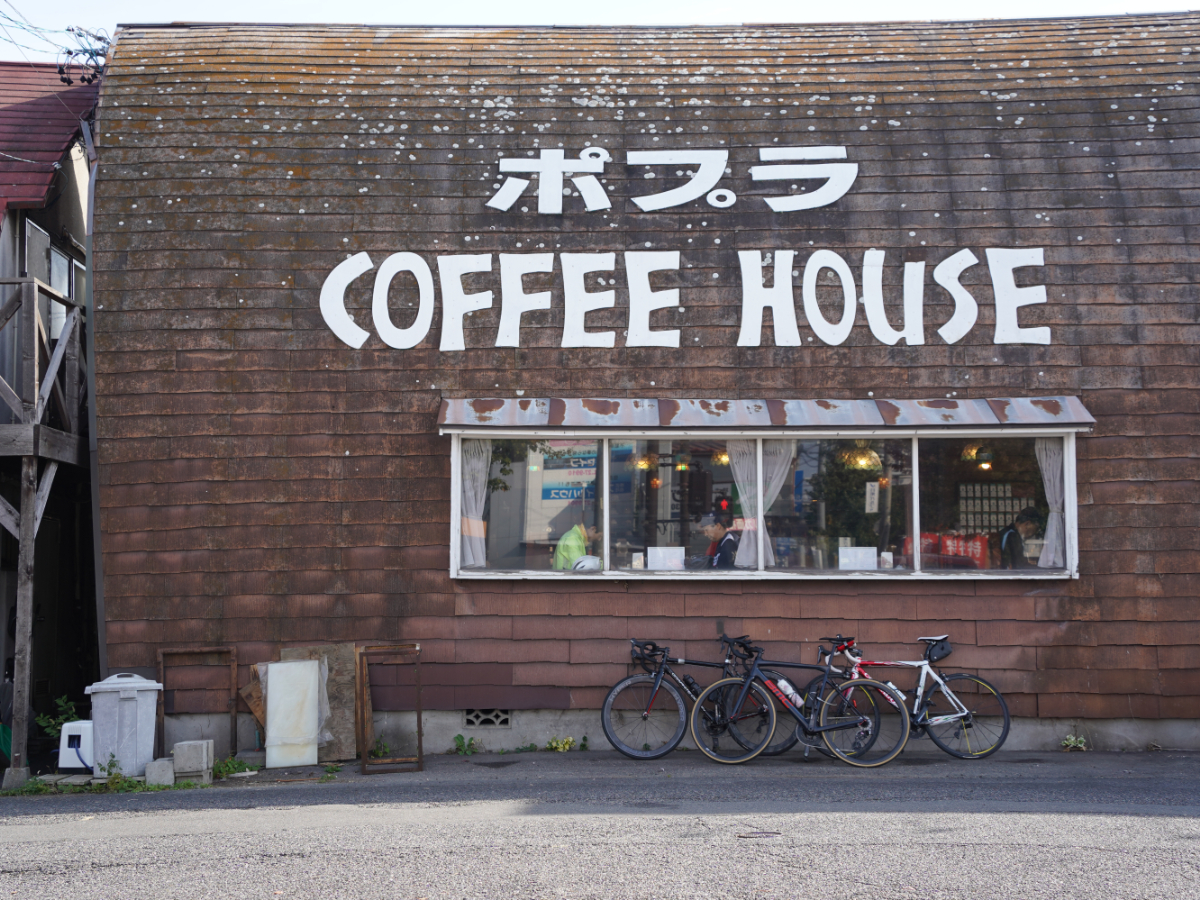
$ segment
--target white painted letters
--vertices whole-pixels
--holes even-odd
[[[615,344],[615,331],[586,332],[586,313],[595,310],[614,307],[616,295],[613,290],[590,293],[586,291],[584,276],[593,272],[611,272],[615,267],[615,252],[592,254],[562,253],[561,260],[564,294],[564,326],[561,346],[565,348],[580,347],[613,348]]]
[[[491,290],[468,295],[463,290],[461,279],[464,274],[492,271],[492,254],[445,256],[437,257],[442,298],[443,316],[441,338],[439,349],[443,351],[460,351],[465,349],[463,329],[463,317],[467,313],[492,307],[492,294]]]
[[[359,349],[371,335],[357,325],[349,315],[345,306],[345,290],[352,281],[374,266],[366,252],[360,252],[338,264],[325,279],[320,292],[319,307],[323,318],[336,337],[354,349]]]
[[[884,251],[870,250],[864,254],[862,277],[863,281],[863,303],[870,330],[877,339],[888,345],[896,345],[902,338],[910,346],[924,344],[923,317],[924,283],[925,262],[907,262],[904,266],[903,304],[904,318],[901,330],[893,329],[888,321],[884,304],[882,286],[882,277],[885,255]]]
[[[501,316],[495,347],[520,347],[520,324],[522,313],[550,308],[552,294],[548,291],[531,294],[524,293],[523,275],[533,273],[548,273],[553,271],[554,253],[539,253],[535,254],[500,254],[501,290]]]
[[[680,263],[680,253],[676,251],[632,251],[625,254],[625,259],[629,296],[629,316],[626,346],[653,346],[678,348],[680,344],[680,333],[678,329],[651,331],[649,324],[650,314],[653,310],[679,306],[679,289],[655,292],[650,289],[649,272],[665,270],[678,270]]]
[[[407,349],[417,346],[428,334],[432,321],[435,300],[432,275],[427,263],[418,254],[404,252],[392,254],[383,262],[376,276],[373,292],[372,317],[377,332],[386,345],[395,349]],[[391,319],[388,302],[390,285],[397,274],[406,271],[415,275],[419,294],[419,303],[416,317],[412,325],[405,329],[396,328]]]
[[[951,318],[938,330],[938,334],[948,343],[955,343],[969,333],[976,323],[978,314],[978,306],[974,298],[961,284],[959,279],[963,271],[979,262],[978,258],[968,249],[964,249],[947,258],[934,268],[933,279],[950,294],[955,302],[955,311]]]
[[[853,326],[857,307],[855,285],[853,275],[848,265],[842,257],[831,251],[822,249],[814,252],[806,264],[803,277],[803,298],[805,314],[812,329],[819,339],[828,344],[836,346],[842,344],[850,334]],[[820,270],[828,268],[836,273],[841,283],[844,299],[844,309],[842,319],[835,325],[828,322],[823,316],[818,304],[816,288]]]
[[[692,150],[678,151],[656,150],[629,151],[627,158],[629,165],[648,165],[697,166],[696,170],[688,182],[678,187],[664,192],[630,198],[642,211],[655,211],[683,204],[700,198],[716,187],[725,171],[728,155],[728,150]]]
[[[763,314],[766,307],[771,309],[776,346],[801,346],[796,317],[792,275],[794,250],[775,251],[773,285],[770,289],[763,287],[762,252],[755,250],[738,252],[742,282],[742,304],[741,325],[737,346],[761,347]]]
[[[987,249],[986,253],[995,300],[996,316],[994,344],[1051,344],[1050,327],[1025,328],[1019,327],[1017,311],[1022,306],[1047,303],[1045,286],[1017,287],[1013,275],[1013,270],[1020,267],[1044,265],[1043,250],[1039,248],[1021,249]]]

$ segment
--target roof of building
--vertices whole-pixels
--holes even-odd
[[[59,163],[80,130],[80,119],[87,116],[95,105],[100,84],[69,86],[61,82],[56,65],[21,62],[0,62],[0,214],[7,207],[27,208],[44,206]]]

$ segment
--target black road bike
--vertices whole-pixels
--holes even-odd
[[[730,642],[730,654],[745,653],[750,657],[742,662],[743,674],[722,678],[707,688],[695,701],[690,719],[693,741],[710,759],[727,764],[743,763],[759,755],[771,744],[776,728],[776,702],[796,723],[798,732],[807,738],[819,737],[831,755],[855,767],[876,767],[891,761],[903,750],[910,733],[909,715],[898,692],[890,686],[870,679],[837,682],[832,666],[763,660],[763,648]],[[763,667],[820,671],[804,694],[785,690],[777,673]]]
[[[669,648],[650,641],[630,640],[632,661],[645,671],[620,680],[609,692],[602,707],[602,726],[606,737],[613,747],[630,758],[644,760],[657,759],[676,749],[687,731],[688,703],[695,703],[705,689],[689,674],[679,674],[671,665],[720,669],[722,679],[736,676],[750,658],[748,636],[733,638],[723,635],[720,639],[724,657],[722,663],[671,657]],[[797,741],[793,735],[784,733],[778,745],[769,744],[759,752],[769,755],[783,752]],[[783,677],[772,671],[766,674],[776,679]]]

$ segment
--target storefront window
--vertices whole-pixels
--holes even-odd
[[[1017,575],[1066,575],[1074,572],[1074,507],[1068,511],[1068,478],[1073,478],[1074,438],[1012,434],[964,438],[914,432],[905,436],[735,437],[614,435],[606,437],[459,438],[457,510],[460,534],[454,570],[461,575],[542,576],[703,577]]]
[[[911,570],[913,566],[909,524],[912,518],[911,440],[800,440],[767,440],[763,441],[764,492],[767,502],[765,568],[777,570],[831,570],[846,571]]]
[[[1061,569],[1065,567],[1063,440],[1058,437],[1001,437],[990,439],[921,438],[919,445],[921,560],[922,569],[984,569],[988,570]]]
[[[632,570],[685,570],[710,571],[757,568],[755,529],[757,524],[757,440],[690,440],[614,441],[610,441],[609,494],[612,508],[610,546],[614,568]]]
[[[596,573],[603,569],[603,525],[602,496],[598,496],[598,468],[601,462],[599,441],[548,440],[466,439],[462,440],[461,567],[465,569],[570,571],[574,574]]]

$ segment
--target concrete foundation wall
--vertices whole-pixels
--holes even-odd
[[[1102,751],[1200,750],[1200,719],[1042,719],[1022,717],[1013,719],[1010,734],[1001,752],[1061,750],[1061,741],[1068,735],[1083,737],[1090,749]],[[533,743],[542,749],[551,738],[573,737],[578,744],[585,735],[592,750],[611,749],[603,734],[597,710],[514,710],[508,727],[466,726],[463,711],[431,711],[423,714],[424,750],[428,756],[453,749],[455,734],[476,739],[485,751],[513,750]],[[167,748],[180,741],[214,739],[218,758],[228,756],[228,717],[223,714],[187,714],[166,717]],[[375,712],[374,721],[375,736],[387,743],[392,755],[414,755],[416,750],[415,712]],[[238,750],[254,749],[257,724],[249,714],[238,715]],[[926,738],[912,743],[913,748],[934,748]],[[694,749],[690,735],[686,735],[682,746]]]

